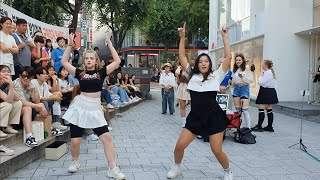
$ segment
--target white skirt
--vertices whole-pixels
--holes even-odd
[[[190,94],[188,90],[187,91],[188,84],[186,83],[180,83],[178,87],[177,88],[176,94],[178,99],[185,100],[191,100]]]
[[[108,125],[103,113],[100,98],[92,98],[81,95],[77,95],[74,99],[70,105],[63,117],[65,120],[72,124],[82,128],[94,128],[101,127],[107,125]]]

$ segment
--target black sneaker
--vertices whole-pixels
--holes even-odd
[[[38,144],[33,136],[31,136],[27,138],[25,142],[26,145],[30,147],[34,147],[39,145]]]
[[[274,131],[273,127],[271,127],[267,126],[262,129],[265,131],[274,132]]]
[[[252,131],[263,132],[264,130],[260,125],[260,127],[257,125],[255,126],[251,129]]]

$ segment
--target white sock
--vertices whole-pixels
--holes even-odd
[[[186,117],[181,117],[182,119],[182,127],[185,127],[186,121]]]
[[[244,111],[242,112],[244,116],[244,118],[246,125],[245,127],[251,128],[251,120],[250,115],[248,111]]]
[[[28,138],[34,135],[31,134],[33,133],[28,133],[26,134],[27,138]]]

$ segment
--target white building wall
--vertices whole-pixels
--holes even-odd
[[[278,85],[277,91],[280,101],[301,101],[301,97],[299,94],[300,90],[306,89],[308,88],[309,48],[309,39],[295,35],[296,32],[312,27],[313,16],[312,9],[313,0],[305,0],[301,1],[297,0],[284,0],[278,1],[270,0],[266,0],[265,9],[265,23],[264,21],[265,31],[263,53],[264,59],[269,59],[273,60],[277,77]]]

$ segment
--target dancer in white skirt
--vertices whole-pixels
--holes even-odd
[[[106,174],[109,177],[117,179],[126,179],[125,175],[121,173],[119,168],[116,165],[114,147],[111,136],[108,129],[108,125],[103,113],[100,98],[104,80],[106,75],[118,68],[121,61],[116,51],[113,46],[109,35],[106,40],[114,60],[114,61],[105,68],[102,68],[100,64],[100,60],[97,53],[91,50],[87,50],[84,54],[83,59],[83,70],[77,69],[68,62],[69,56],[72,49],[72,44],[74,41],[74,34],[70,35],[69,43],[62,57],[62,64],[65,69],[78,79],[80,84],[81,94],[75,97],[69,108],[63,117],[66,120],[70,123],[71,139],[71,152],[73,160],[72,164],[68,168],[68,172],[77,172],[80,166],[79,156],[80,146],[83,130],[87,128],[93,129],[93,130],[99,137],[103,144],[106,157],[108,161],[109,167]]]
[[[178,67],[175,72],[175,74],[177,77],[178,78],[177,81],[179,81],[176,92],[177,98],[179,100],[180,108],[180,115],[182,119],[182,127],[184,127],[186,122],[186,109],[187,103],[188,101],[190,105],[191,103],[191,99],[190,94],[187,88],[191,71],[190,71],[189,64],[187,66],[187,70],[189,70],[189,71],[183,71],[180,65]]]

